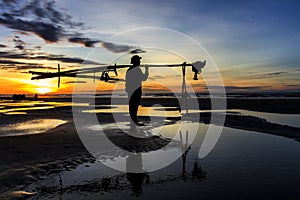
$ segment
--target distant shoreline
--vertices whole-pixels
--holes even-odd
[[[255,98],[238,97],[234,98],[227,98],[227,109],[241,109],[253,111],[274,113],[285,114],[300,114],[300,98],[287,97],[283,98],[268,98],[260,97]],[[73,101],[77,103],[89,103],[99,105],[111,105],[111,97],[105,96],[100,96],[95,98],[87,97],[77,97],[73,100],[72,97],[43,97],[36,99],[29,98],[24,100],[39,100],[47,102],[55,101],[56,102],[71,102]],[[141,105],[147,106],[151,106],[155,104],[166,106],[179,106],[180,97],[178,100],[176,97],[151,97],[143,96],[142,99]],[[198,97],[197,99],[200,110],[211,110],[211,98],[206,98]],[[113,97],[114,101],[112,102],[117,105],[126,105],[128,102],[127,97]],[[7,96],[6,98],[0,97],[0,100],[13,100]],[[222,100],[222,98],[214,98],[215,101]],[[194,109],[196,108],[189,107],[189,109]]]
[[[226,98],[300,98],[300,92],[294,91],[267,91],[265,92],[236,92],[232,93],[228,92],[226,94]],[[143,96],[146,97],[169,97],[180,96],[182,92],[174,93],[167,93],[162,92],[152,93],[148,93],[144,91]],[[39,98],[72,98],[72,93],[70,94],[37,94]],[[208,98],[213,95],[215,96],[219,96],[220,97],[225,95],[223,94],[204,92],[195,92],[197,93],[189,94],[190,96],[201,98]],[[95,93],[97,94],[89,93],[85,94],[75,94],[75,96],[80,97],[87,97],[96,96],[96,98],[109,97],[110,97],[112,93]],[[14,94],[0,94],[0,99],[3,98],[8,99],[6,98],[11,98]],[[126,98],[126,93],[114,93],[114,95],[118,97],[122,97]],[[31,93],[27,93],[29,94],[25,94],[27,98],[34,98],[35,94]]]

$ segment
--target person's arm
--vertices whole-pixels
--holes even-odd
[[[149,66],[145,66],[145,73],[144,74],[142,73],[143,74],[142,77],[142,81],[146,81],[148,79],[149,73]]]

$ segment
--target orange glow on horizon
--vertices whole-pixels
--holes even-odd
[[[124,86],[125,88],[125,82],[111,83],[107,83],[102,81],[89,79],[80,79],[64,77],[61,78],[60,88],[58,88],[58,78],[54,78],[37,80],[31,80],[31,74],[25,73],[18,73],[12,72],[8,73],[3,70],[0,73],[0,86],[1,84],[0,94],[73,94],[74,83],[78,89],[75,93],[87,94],[100,93],[112,93],[113,91],[117,93],[125,93]],[[266,79],[260,78],[248,80],[249,79],[243,79],[236,77],[229,77],[229,75],[223,75],[224,85],[232,87],[234,92],[244,92],[267,91],[271,90],[276,91],[276,90],[297,89],[297,87],[283,85],[275,78]],[[170,75],[163,73],[159,74],[160,71],[151,70],[149,78],[146,82],[143,83],[143,87],[144,93],[166,93],[171,91],[181,92],[182,77]],[[192,80],[192,73],[187,73],[187,84],[190,84],[195,92],[207,92],[206,84],[201,75],[199,75],[199,80],[196,81]],[[120,70],[118,78],[124,78],[126,70]],[[297,82],[290,81],[289,84],[294,84],[295,86]],[[227,92],[230,92],[230,88]],[[218,86],[217,84],[213,86]],[[180,72],[177,73],[180,75]]]

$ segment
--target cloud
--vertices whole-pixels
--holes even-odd
[[[165,77],[158,75],[154,75],[156,76],[151,76],[147,79],[151,80],[155,80],[165,78]]]
[[[85,61],[84,60],[80,58],[76,58],[66,57],[59,55],[46,54],[46,55],[35,56],[30,58],[31,59],[43,60],[58,61],[66,63],[76,63],[80,64]]]
[[[288,72],[281,71],[279,72],[275,72],[265,74],[268,76],[274,76],[282,74],[286,74]]]
[[[9,58],[7,59],[25,59],[27,58],[27,54],[25,53],[16,53],[11,51],[3,52],[5,51],[0,51],[0,58],[3,59],[3,58],[5,59]]]
[[[63,55],[59,55],[51,54],[41,53],[38,55],[31,55],[31,54],[26,52],[18,53],[13,51],[9,51],[5,52],[4,51],[0,51],[0,58],[5,59],[17,59],[36,60],[41,60],[58,61],[66,63],[84,64],[95,65],[101,65],[104,63],[100,63],[93,61],[89,60],[85,60],[81,58],[75,57],[67,57]],[[25,63],[20,63],[16,61],[13,61],[8,60],[4,62],[12,62],[12,64],[15,62],[15,64],[23,64]]]
[[[96,43],[101,43],[104,48],[112,52],[117,53],[129,52],[132,53],[143,53],[144,51],[139,48],[126,45],[120,45],[86,37],[81,33],[75,32],[76,29],[84,29],[84,24],[80,22],[74,22],[71,16],[64,11],[58,9],[54,0],[24,0],[26,1],[18,0],[9,1],[5,0],[0,0],[0,6],[3,11],[0,15],[0,24],[12,29],[17,30],[18,33],[28,35],[28,33],[34,34],[41,38],[48,43],[55,43],[65,39],[72,43],[80,44],[86,47],[94,47]],[[24,50],[24,44],[19,43],[15,47],[20,50]]]
[[[33,49],[40,50],[41,50],[42,47],[38,45],[33,47],[35,48]]]
[[[9,60],[0,60],[0,64],[11,65],[23,64],[27,64],[26,63],[22,62],[20,62]]]
[[[13,41],[14,43],[15,41],[15,48],[19,49],[20,50],[24,50],[25,48],[26,43],[22,40],[21,40],[19,36],[14,36]]]
[[[44,66],[40,64],[34,63],[30,63],[20,62],[9,60],[0,60],[0,69],[5,70],[13,71],[13,72],[25,70],[34,69],[57,69],[54,67]]]
[[[19,0],[10,1],[4,0],[0,0],[0,6],[3,10],[2,14],[0,14],[0,24],[12,29],[17,30],[18,33],[28,35],[28,33],[34,34],[41,38],[45,41],[51,43],[55,43],[65,39],[72,43],[80,44],[86,47],[94,47],[96,43],[101,43],[104,48],[111,52],[118,53],[128,52],[133,54],[136,53],[142,53],[146,52],[137,47],[120,44],[116,44],[86,37],[82,33],[74,32],[75,29],[83,29],[84,27],[83,23],[73,21],[71,16],[60,9],[58,9],[54,0],[27,0],[23,1]],[[15,48],[23,51],[25,43],[17,37],[13,38],[16,43]]]
[[[242,91],[240,90],[254,91],[261,90],[269,87],[271,86],[243,86],[245,87],[241,86],[225,86],[226,91]]]
[[[140,48],[136,48],[138,49],[134,49],[129,52],[131,54],[145,53],[147,52],[143,50]]]
[[[126,53],[135,54],[140,53],[144,53],[147,51],[142,50],[140,47],[132,46],[124,44],[119,44],[108,42],[101,42],[102,45],[105,49],[114,53]]]
[[[94,61],[81,59],[82,58],[71,57],[67,57],[63,55],[56,55],[52,54],[40,53],[36,55],[26,51],[22,51],[22,53],[19,53],[15,51],[11,51],[3,52],[5,51],[0,51],[0,69],[5,70],[16,72],[17,71],[23,72],[23,71],[31,69],[42,69],[57,70],[56,65],[55,67],[45,66],[44,64],[40,63],[32,63],[32,61],[38,62],[36,61],[40,60],[57,61],[59,62],[76,64],[74,66],[68,66],[63,69],[67,70],[71,68],[76,67],[78,68],[78,64],[93,65],[103,65],[103,63],[99,63]],[[26,60],[31,60],[27,64]],[[27,74],[29,72],[27,71],[26,71]]]
[[[42,0],[24,1],[17,0],[13,1],[4,1],[0,2],[0,7],[4,10],[0,16],[0,24],[1,24],[9,28],[17,30],[23,32],[29,32],[34,34],[42,38],[47,42],[57,42],[64,37],[68,36],[68,29],[79,28],[83,28],[83,23],[74,22],[71,16],[60,10],[56,8],[55,1],[50,0],[40,1]]]
[[[30,59],[47,60],[54,61],[58,61],[66,63],[70,63],[92,65],[101,65],[104,63],[99,63],[94,61],[82,59],[83,58],[73,57],[66,57],[62,55],[46,54],[45,55],[35,56],[31,57]]]
[[[112,52],[116,53],[120,53],[129,52],[133,49],[137,49],[138,47],[131,46],[123,44],[118,44],[107,42],[102,42],[102,46],[106,49]]]
[[[72,37],[68,39],[69,42],[81,44],[85,46],[86,47],[94,47],[95,44],[103,41],[97,40],[93,40],[88,38],[80,37]]]
[[[44,69],[57,70],[57,68],[55,67],[43,66],[39,64],[24,64],[26,65],[16,66],[16,70],[22,70],[37,69]]]
[[[294,87],[300,87],[300,85],[298,84],[284,84],[285,86]]]
[[[57,42],[59,39],[63,34],[63,29],[56,25],[55,25],[48,23],[42,22],[38,22],[20,19],[16,19],[10,14],[5,13],[1,15],[0,20],[0,24],[2,24],[8,27],[9,28],[33,33],[42,38],[46,41],[49,42]]]
[[[8,45],[0,44],[0,48],[6,48],[7,46]]]
[[[222,92],[224,88],[226,92],[227,93],[244,92],[255,92],[265,90],[271,87],[272,86],[229,86],[231,85],[227,86],[216,85],[214,86],[209,86],[209,90],[213,91],[214,92]],[[208,86],[204,84],[200,83],[192,83],[192,87],[195,88],[197,88],[202,91],[209,92],[208,90]]]
[[[166,74],[165,76],[157,75],[153,75],[155,76],[151,76],[147,79],[152,80],[162,80],[166,78]],[[172,75],[173,78],[180,77],[182,76],[180,75]],[[193,86],[195,85],[193,84],[192,84]]]
[[[279,71],[277,72],[272,72],[266,73],[256,74],[245,76],[242,78],[252,79],[267,78],[271,78],[275,76],[278,76],[283,74],[287,74],[288,72],[283,71]]]
[[[227,93],[234,92],[254,92],[263,90],[272,87],[270,86],[209,86],[209,89],[215,90],[219,91],[217,90],[222,90],[224,87]]]
[[[78,81],[68,81],[63,83],[66,84],[71,84],[84,83],[88,83],[85,81],[80,81],[76,80]]]

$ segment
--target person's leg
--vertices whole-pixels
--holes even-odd
[[[134,95],[132,94],[129,98],[129,111],[130,117],[132,121],[137,121],[136,115],[136,111],[134,110],[136,110],[135,106],[136,108],[134,100]]]
[[[138,109],[141,99],[141,95],[142,93],[141,88],[138,88],[138,89],[134,91],[130,98],[129,103],[129,110],[131,119],[135,122],[137,122],[137,115]]]
[[[135,107],[136,105],[135,110],[135,114],[137,117],[138,108],[140,104],[141,100],[142,90],[140,87],[136,90],[135,99]]]
[[[142,90],[141,87],[139,87],[136,92],[136,100],[135,104],[136,102],[135,106],[136,104],[135,112],[136,118],[137,116],[138,109],[141,101]]]

